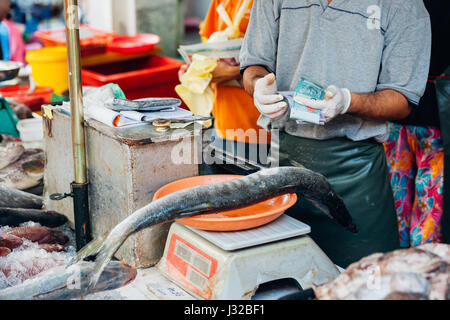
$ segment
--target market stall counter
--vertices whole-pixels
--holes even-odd
[[[154,126],[147,124],[125,128],[113,128],[92,119],[85,120],[87,148],[89,152],[87,161],[90,186],[89,195],[90,215],[93,237],[98,237],[103,235],[135,211],[151,202],[155,192],[164,185],[175,180],[198,175],[198,165],[193,161],[172,161],[171,157],[179,150],[192,148],[196,138],[201,136],[201,130],[194,129],[192,125],[183,130],[171,130],[161,132]],[[70,116],[63,109],[52,108],[51,112],[46,112],[44,120],[44,139],[46,159],[44,202],[47,209],[65,214],[73,226],[74,220],[72,199],[68,198],[58,201],[50,200],[50,195],[58,193],[70,193],[70,187],[73,177],[73,160],[72,156]],[[165,224],[150,229],[146,229],[130,237],[117,253],[116,257],[137,268],[153,266],[161,258],[170,224]]]

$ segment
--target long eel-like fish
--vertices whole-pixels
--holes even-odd
[[[186,189],[173,193],[154,201],[135,212],[113,228],[106,238],[102,237],[93,240],[82,249],[71,263],[76,263],[92,255],[96,255],[96,271],[93,276],[91,285],[95,285],[105,267],[119,248],[130,235],[145,228],[177,219],[214,211],[221,211],[243,207],[257,203],[279,195],[294,192],[304,198],[319,204],[328,216],[353,233],[357,233],[357,228],[348,212],[342,199],[332,188],[324,176],[320,174],[304,168],[292,167],[281,167],[265,169],[249,175],[218,184],[198,186]]]

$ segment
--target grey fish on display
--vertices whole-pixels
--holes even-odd
[[[2,169],[17,161],[22,155],[25,151],[25,148],[19,143],[12,142],[10,143],[9,143],[4,146],[0,146],[0,169]]]
[[[0,186],[0,208],[13,208],[36,209],[41,209],[43,205],[43,198],[39,196],[30,193],[15,189],[6,188]]]
[[[130,100],[116,98],[110,103],[105,105],[113,111],[121,112],[119,111],[136,111],[141,112],[164,111],[173,111],[177,107],[181,105],[181,100],[174,98],[150,98],[135,100]]]
[[[105,268],[104,272],[97,283],[96,287],[89,287],[89,281],[95,269],[95,264],[92,262],[82,262],[67,268],[64,266],[53,268],[34,277],[25,281],[19,285],[0,290],[0,300],[65,300],[82,298],[89,294],[103,291],[116,289],[124,286],[133,281],[136,277],[137,271],[133,267],[117,261],[111,261]]]
[[[66,223],[68,219],[63,215],[53,211],[48,211],[36,209],[9,208],[4,208],[0,207],[0,226],[5,226],[16,227],[25,222],[32,221],[40,224],[40,225],[53,228],[54,227],[58,227]]]
[[[348,212],[342,199],[336,193],[323,175],[304,168],[290,167],[281,167],[262,170],[252,174],[226,182],[209,185],[199,186],[183,190],[170,194],[151,203],[138,210],[113,228],[106,239],[100,237],[87,244],[78,254],[77,258],[73,260],[72,264],[81,261],[89,256],[96,255],[96,270],[91,284],[95,285],[104,268],[118,249],[130,235],[145,228],[182,218],[209,212],[216,212],[248,206],[283,194],[294,192],[303,198],[322,204],[326,209],[325,213],[339,224],[351,232],[356,233],[357,228]]]
[[[23,190],[37,186],[43,177],[45,161],[44,152],[38,149],[29,149],[31,150],[26,150],[19,160],[0,170],[0,187]]]

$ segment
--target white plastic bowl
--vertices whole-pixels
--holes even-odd
[[[25,142],[32,141],[36,141],[43,140],[43,126],[42,119],[40,118],[35,118],[33,119],[28,119],[20,120],[17,125],[17,130],[19,131],[20,135],[20,139]]]

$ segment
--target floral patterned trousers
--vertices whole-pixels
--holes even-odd
[[[384,143],[389,171],[390,179],[393,191],[399,227],[400,246],[405,247],[416,246],[427,243],[441,241],[441,231],[440,224],[443,211],[443,173],[444,159],[443,144],[440,129],[428,127],[405,126],[392,123],[388,123],[389,139]]]

